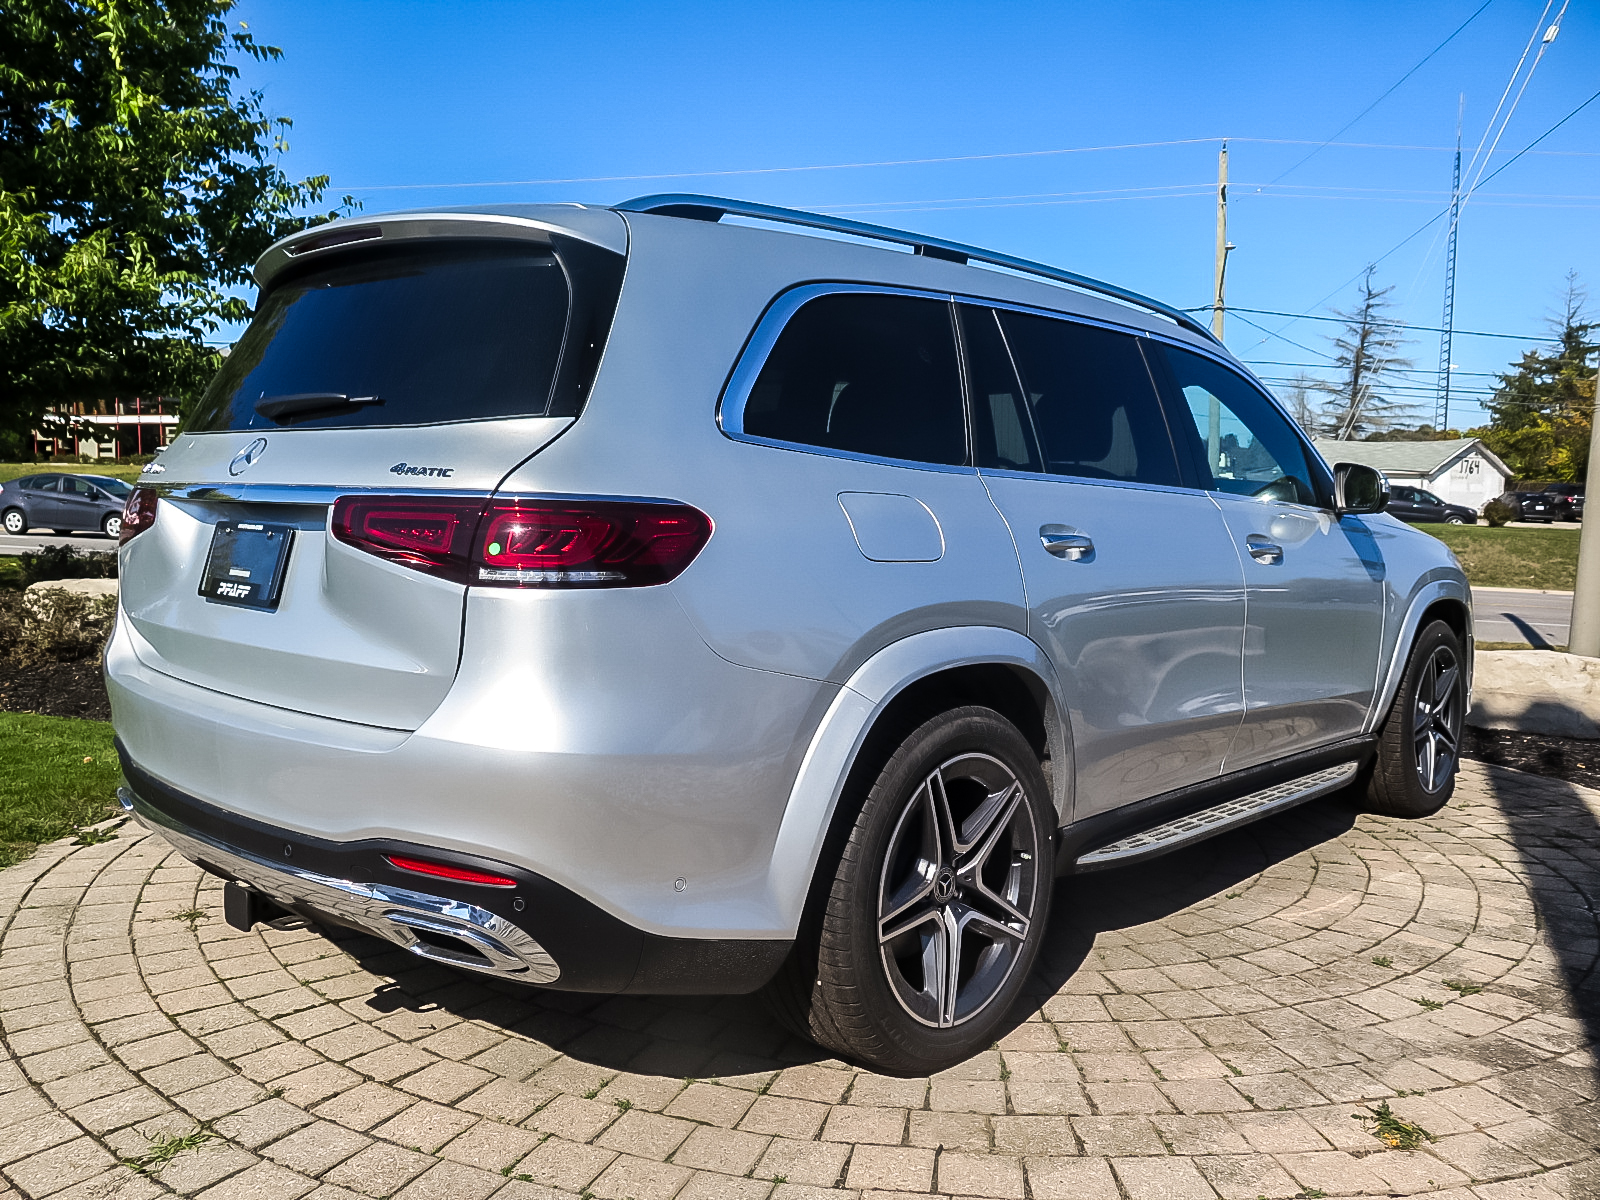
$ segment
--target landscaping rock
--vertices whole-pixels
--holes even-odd
[[[1483,728],[1509,730],[1581,739],[1600,739],[1600,660],[1560,652],[1528,650],[1524,651],[1477,651],[1472,704],[1466,723]]]
[[[35,597],[51,591],[61,591],[96,598],[104,596],[115,597],[118,593],[118,580],[114,578],[76,578],[44,581],[31,584],[24,590],[27,597]]]

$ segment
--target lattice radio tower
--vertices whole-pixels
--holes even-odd
[[[1442,432],[1449,427],[1454,289],[1455,285],[1458,227],[1461,197],[1461,135],[1464,94],[1459,105],[1451,205],[1445,268],[1444,301],[1442,316],[1434,428]]]

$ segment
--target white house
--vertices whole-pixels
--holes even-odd
[[[1377,468],[1392,482],[1423,488],[1449,503],[1463,505],[1477,511],[1509,488],[1514,473],[1476,437],[1443,441],[1386,442],[1344,441],[1319,438],[1315,445],[1328,463],[1351,462]]]

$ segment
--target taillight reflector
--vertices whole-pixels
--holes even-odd
[[[119,537],[119,545],[127,542],[136,535],[153,526],[156,520],[159,502],[158,493],[152,488],[136,487],[129,495],[125,503]]]
[[[386,860],[392,865],[403,870],[464,883],[498,887],[516,887],[516,881],[506,877],[433,862],[395,855],[385,855]]]
[[[689,505],[656,501],[519,499],[479,500],[401,496],[341,497],[334,506],[331,528],[335,538],[396,563],[473,585],[558,588],[637,587],[667,582],[687,567],[708,541],[713,529],[709,517]]]

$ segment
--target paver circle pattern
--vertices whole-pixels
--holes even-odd
[[[752,997],[599,997],[520,991],[432,966],[371,938],[310,930],[233,931],[222,922],[220,884],[132,825],[100,845],[53,844],[0,875],[0,1196],[382,1197],[521,1200],[887,1200],[891,1193],[1015,1200],[1196,1200],[1427,1194],[1488,1200],[1600,1196],[1600,1111],[1591,1042],[1600,1010],[1592,974],[1600,941],[1600,792],[1468,762],[1452,805],[1421,822],[1362,816],[1337,796],[1157,862],[1062,882],[1052,931],[1026,1000],[995,1047],[932,1079],[889,1078],[854,1069],[781,1032]]]

